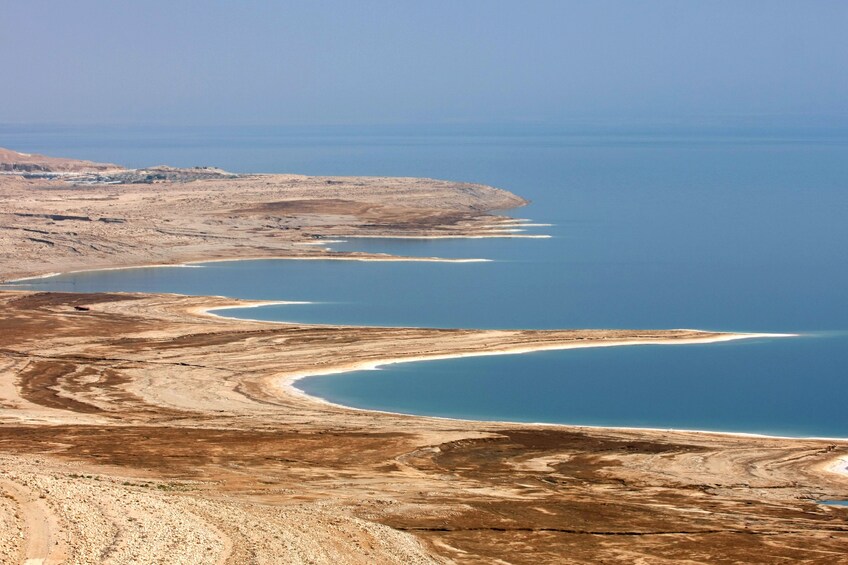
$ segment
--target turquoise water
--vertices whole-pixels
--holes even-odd
[[[507,328],[691,328],[803,334],[799,337],[704,345],[629,347],[498,356],[391,365],[379,370],[304,379],[297,385],[312,394],[353,406],[431,415],[500,420],[703,429],[811,436],[848,437],[848,418],[843,417],[848,378],[848,135],[797,132],[685,131],[619,132],[367,131],[254,129],[250,130],[61,130],[0,127],[0,146],[131,164],[220,165],[235,171],[300,172],[311,174],[404,175],[470,180],[499,186],[534,200],[532,205],[509,213],[555,226],[528,229],[551,239],[403,241],[355,240],[333,247],[409,255],[488,258],[488,263],[394,263],[266,261],[212,263],[196,268],[149,269],[78,274],[35,282],[33,288],[80,291],[117,290],[226,295],[254,299],[311,301],[315,304],[226,311],[228,315],[274,320],[403,326]]]

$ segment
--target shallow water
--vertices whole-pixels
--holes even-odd
[[[34,288],[83,291],[128,290],[224,295],[265,300],[305,300],[316,304],[225,311],[229,315],[263,319],[356,324],[499,328],[691,328],[764,332],[800,332],[803,337],[707,345],[651,346],[539,353],[392,365],[382,370],[311,378],[297,384],[309,393],[354,406],[454,417],[848,437],[848,418],[841,417],[848,387],[848,251],[848,137],[680,133],[472,135],[376,132],[363,135],[261,131],[228,137],[221,133],[115,130],[77,133],[24,132],[18,140],[0,128],[4,146],[129,163],[218,164],[231,169],[330,174],[409,175],[469,180],[496,185],[533,199],[533,205],[509,213],[555,226],[528,228],[528,233],[553,235],[550,239],[460,240],[417,241],[355,240],[332,247],[410,255],[493,259],[486,263],[410,263],[283,261],[212,263],[197,268],[147,269],[78,274],[35,282]]]
[[[831,506],[848,507],[848,500],[823,500],[821,501],[817,501],[817,503],[822,505]]]

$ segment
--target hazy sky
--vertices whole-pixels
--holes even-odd
[[[848,1],[778,0],[669,1],[397,0],[254,1],[104,0],[0,0],[0,122],[231,124],[349,124],[524,122],[556,123],[584,119],[667,119],[721,116],[848,116]]]

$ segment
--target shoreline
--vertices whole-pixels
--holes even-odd
[[[158,264],[120,266],[74,270],[59,272],[52,272],[39,275],[30,276],[0,281],[0,286],[34,280],[40,280],[75,274],[105,271],[134,270],[160,268],[201,268],[200,265],[196,265],[188,263],[156,263]]]
[[[561,429],[623,432],[641,432],[687,434],[710,436],[714,435],[731,438],[800,441],[818,441],[832,443],[848,443],[848,437],[808,436],[789,436],[750,432],[738,432],[703,429],[626,426],[605,426],[601,425],[495,420],[468,419],[456,417],[427,415],[357,407],[333,402],[322,397],[313,396],[298,388],[292,382],[290,394],[298,395],[308,400],[336,408],[391,416],[428,419],[465,424],[479,423],[506,426]],[[839,458],[828,471],[848,478],[848,458]],[[295,380],[317,377],[324,375],[309,375]],[[379,370],[379,368],[361,370]],[[338,371],[342,373],[351,371]]]
[[[278,387],[295,397],[341,409],[415,418],[435,418],[441,420],[471,423],[477,422],[504,425],[552,426],[560,428],[606,430],[648,431],[653,432],[664,431],[703,434],[718,434],[723,436],[796,440],[812,440],[848,442],[848,438],[789,436],[711,430],[564,424],[540,422],[516,422],[500,420],[481,420],[423,415],[355,407],[337,403],[309,394],[295,386],[296,382],[306,378],[368,370],[378,370],[381,366],[410,362],[432,361],[472,357],[504,355],[517,355],[537,352],[592,348],[649,345],[679,345],[716,343],[749,339],[797,337],[802,334],[788,333],[735,333],[724,330],[723,334],[694,338],[659,340],[641,340],[600,343],[558,344],[549,346],[508,348],[499,350],[389,359],[365,362],[338,369],[322,370],[278,377]],[[51,273],[7,281],[12,282],[36,280],[77,273],[133,269],[160,268],[202,268],[202,264],[209,263],[266,260],[322,260],[399,261],[452,262],[489,262],[489,259],[456,259],[391,257],[374,259],[365,257],[278,257],[263,257],[217,258],[209,260],[196,260],[172,264],[154,264],[97,268]],[[245,304],[192,308],[191,313],[222,319],[264,324],[316,326],[336,326],[352,328],[378,328],[391,329],[391,326],[370,326],[339,324],[318,324],[236,317],[217,315],[214,311],[271,306],[300,305],[317,304],[313,301],[289,301],[285,300],[256,302],[223,296],[218,298],[237,301],[244,300]],[[705,330],[685,328],[677,329],[709,333]],[[403,239],[416,237],[397,236],[384,239]],[[848,477],[848,466],[840,473]],[[416,329],[438,329],[415,326]],[[464,236],[448,236],[461,240]],[[371,236],[348,236],[352,238]],[[404,329],[410,326],[396,326]]]
[[[237,305],[217,306],[205,308],[199,308],[195,311],[200,314],[223,319],[240,320],[260,323],[265,321],[260,320],[236,317],[221,316],[212,312],[222,310],[258,308],[268,306],[291,305],[298,305],[317,304],[317,302],[309,301],[263,301],[241,305]],[[229,299],[231,298],[223,296],[219,298]],[[282,323],[290,323],[288,322],[279,322]]]
[[[487,234],[477,234],[468,235],[370,235],[346,235],[338,236],[347,239],[398,239],[421,240],[450,239],[486,239],[491,238],[514,239],[551,239],[553,236],[545,234],[497,233]]]
[[[364,362],[342,368],[293,374],[276,378],[277,384],[287,394],[309,401],[345,410],[414,418],[436,419],[442,421],[465,423],[484,423],[508,426],[523,426],[619,431],[634,431],[687,433],[746,438],[840,442],[848,443],[848,437],[806,436],[786,436],[761,433],[701,429],[598,425],[481,419],[428,415],[360,407],[338,403],[319,396],[312,395],[296,386],[297,381],[309,378],[363,371],[378,370],[387,365],[500,355],[522,355],[536,352],[594,348],[654,345],[687,345],[716,343],[749,339],[796,337],[800,334],[752,333],[664,340],[623,341],[606,343],[563,344],[548,346],[511,348],[499,350],[390,359]],[[832,471],[848,477],[848,456],[834,463],[834,469],[841,463],[845,464],[844,469]],[[270,323],[290,324],[291,322],[270,321]],[[254,321],[240,318],[231,319]]]
[[[538,352],[587,348],[650,345],[672,345],[705,344],[761,338],[800,337],[795,333],[735,333],[722,330],[726,335],[697,338],[661,340],[627,341],[604,343],[561,344],[549,346],[532,347],[408,358],[389,358],[384,360],[367,362],[340,369],[304,373],[279,377],[278,386],[292,396],[342,409],[416,418],[429,418],[467,423],[477,422],[504,425],[521,425],[578,429],[639,431],[660,432],[664,431],[703,434],[717,434],[731,437],[848,442],[848,437],[789,436],[712,430],[567,424],[540,422],[517,422],[502,420],[482,420],[423,415],[355,407],[337,403],[309,394],[295,386],[296,382],[306,378],[368,370],[378,370],[381,366],[410,362],[432,361],[471,357],[505,355],[517,355]],[[288,256],[260,257],[218,258],[207,260],[195,260],[171,264],[166,263],[98,268],[49,273],[7,281],[5,283],[44,279],[71,274],[119,270],[155,268],[201,268],[204,263],[272,260],[325,260],[390,261],[402,262],[410,261],[461,263],[476,262],[491,262],[491,259],[454,259],[389,256],[385,258],[357,257],[336,257]],[[340,326],[352,328],[393,328],[390,326],[366,326],[350,324],[318,324],[226,316],[218,315],[214,311],[271,306],[300,305],[317,304],[313,301],[294,301],[280,300],[253,302],[223,306],[201,307],[194,309],[192,313],[222,319],[264,324],[329,326]],[[384,239],[417,239],[417,236],[397,236]],[[464,236],[432,236],[432,238],[445,238],[464,239]],[[848,465],[841,471],[832,471],[848,477]],[[710,333],[705,330],[685,328],[677,329]],[[220,298],[237,301],[242,299],[221,296]],[[352,238],[371,238],[371,236],[344,236]],[[419,329],[433,329],[437,328],[415,327]],[[373,236],[380,239],[385,237]],[[402,328],[410,326],[396,326]]]
[[[483,258],[453,258],[401,256],[374,254],[367,256],[330,255],[326,256],[295,255],[289,256],[260,256],[191,260],[178,263],[158,263],[108,267],[98,267],[94,268],[52,272],[5,280],[0,280],[0,286],[75,274],[105,271],[134,270],[160,268],[203,268],[203,264],[245,261],[260,261],[315,260],[377,262],[423,262],[446,263],[478,263],[491,262],[495,260]]]

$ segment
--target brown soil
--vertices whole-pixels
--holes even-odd
[[[692,433],[535,427],[416,418],[343,409],[289,394],[278,382],[287,374],[378,359],[597,341],[678,340],[712,337],[695,332],[495,331],[362,328],[252,323],[198,315],[197,308],[232,304],[227,300],[168,296],[44,294],[3,293],[0,352],[5,378],[16,383],[1,400],[7,408],[0,431],[0,452],[23,459],[39,457],[41,474],[116,476],[119,484],[151,484],[158,500],[177,497],[225,503],[250,516],[259,516],[257,508],[297,506],[300,522],[316,521],[319,534],[328,515],[362,520],[416,536],[431,558],[467,562],[570,562],[581,563],[686,560],[709,563],[802,561],[834,564],[842,558],[848,525],[844,510],[814,505],[810,498],[848,496],[848,482],[823,468],[848,451],[844,443],[740,437]],[[253,547],[231,524],[213,523],[233,547],[261,561],[286,560],[276,546]],[[344,557],[352,562],[400,562],[387,554],[353,553]],[[97,484],[111,493],[118,486]],[[73,554],[75,538],[65,542]]]

